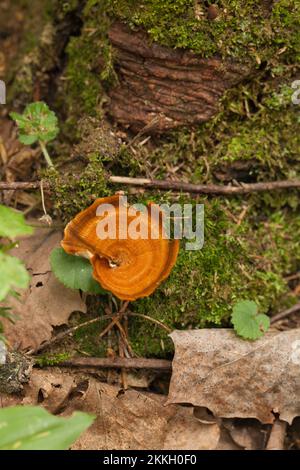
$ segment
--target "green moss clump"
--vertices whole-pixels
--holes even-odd
[[[51,355],[42,355],[36,358],[35,357],[35,362],[39,367],[43,367],[59,365],[60,363],[65,361],[69,359],[71,354],[67,353],[57,353],[59,354]]]
[[[113,56],[112,49],[107,37],[107,31],[110,21],[107,15],[107,1],[103,1],[87,0],[85,5],[81,14],[82,28],[80,34],[75,36],[71,37],[66,49],[66,53],[68,58],[67,65],[64,74],[64,85],[61,91],[60,96],[67,118],[65,126],[70,133],[74,124],[76,125],[78,118],[84,115],[102,117],[102,106],[106,87],[114,81],[116,77],[113,67]]]
[[[285,44],[286,50],[286,56],[297,60],[300,56],[299,24],[300,6],[298,0],[280,0],[274,3],[272,8],[265,2],[254,0],[220,0],[216,2],[197,2],[197,13],[194,0],[146,0],[140,3],[133,0],[111,0],[112,12],[133,27],[142,26],[149,34],[153,40],[170,47],[190,49],[205,57],[210,57],[215,54],[220,54],[224,57],[231,57],[240,58],[244,60],[249,59],[258,64],[273,57],[276,52]],[[219,16],[212,22],[207,16],[207,10],[210,3],[218,4]]]
[[[94,357],[101,357],[106,356],[107,350],[107,345],[106,338],[100,339],[99,336],[100,332],[104,329],[108,322],[100,322],[99,322],[80,328],[74,333],[73,337],[77,344],[78,349],[83,352]]]
[[[87,207],[98,197],[103,197],[111,194],[111,190],[107,187],[107,179],[105,170],[104,170],[101,158],[98,154],[89,155],[89,161],[87,165],[79,175],[74,172],[68,173],[61,175],[58,172],[51,170],[46,171],[42,176],[51,184],[51,196],[54,205],[54,209],[63,221],[67,222],[79,212]]]
[[[294,78],[288,75],[284,79],[279,79],[266,81],[266,75],[264,71],[256,79],[247,84],[243,84],[227,93],[223,99],[220,113],[211,120],[198,126],[195,130],[185,129],[174,132],[165,138],[156,149],[149,152],[147,159],[154,167],[160,162],[160,172],[157,176],[164,179],[170,167],[182,167],[181,174],[186,178],[196,183],[206,182],[229,181],[235,178],[241,181],[246,181],[298,178],[300,174],[300,158],[299,154],[300,140],[299,126],[300,122],[299,107],[293,104],[291,98],[293,91],[291,84]],[[295,207],[295,198],[291,197],[291,205]],[[285,200],[284,194],[278,195]]]
[[[38,0],[22,0],[16,2],[19,8],[22,8],[25,19],[21,36],[19,52],[10,69],[10,75],[9,79],[12,83],[9,89],[8,97],[8,101],[16,107],[20,107],[25,105],[32,101],[43,99],[44,94],[47,95],[50,76],[54,73],[64,49],[66,38],[66,33],[57,27],[58,22],[65,26],[67,32],[69,28],[68,26],[76,13],[80,1],[74,0],[62,2],[59,0],[45,0],[43,3]]]
[[[285,277],[289,273],[297,272],[300,267],[300,249],[298,240],[300,227],[300,215],[291,214],[289,210],[281,210],[271,214],[262,221],[258,222],[259,216],[257,209],[249,199],[249,213],[240,226],[227,215],[232,213],[233,217],[237,218],[241,211],[242,200],[205,202],[205,243],[200,251],[185,251],[182,246],[175,266],[169,278],[150,297],[136,301],[130,309],[136,312],[149,315],[173,329],[184,329],[217,326],[229,326],[232,306],[236,301],[247,299],[256,301],[262,313],[275,312],[296,302],[296,298],[290,293]],[[140,318],[130,318],[130,338],[136,352],[143,355],[164,357],[171,352],[173,347],[164,329]]]

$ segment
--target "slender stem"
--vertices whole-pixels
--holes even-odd
[[[51,159],[46,147],[44,143],[40,139],[39,143],[44,156],[48,166],[52,168],[54,168],[54,166]]]
[[[299,302],[293,306],[292,307],[281,312],[271,317],[271,324],[273,324],[282,319],[299,311],[300,311],[300,302]]]

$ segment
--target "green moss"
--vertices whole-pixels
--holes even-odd
[[[35,357],[35,362],[39,367],[43,367],[59,365],[60,363],[65,361],[69,359],[71,354],[67,353],[57,353],[59,354],[51,355],[42,355],[36,358]]]
[[[271,11],[265,2],[254,0],[221,0],[214,2],[197,2],[197,8],[194,0],[146,0],[140,3],[133,0],[111,0],[113,13],[133,27],[142,26],[149,34],[153,40],[170,47],[188,48],[207,58],[219,52],[225,57],[229,56],[244,59],[250,59],[257,63],[274,58],[274,53],[278,52],[284,43],[286,56],[298,60],[300,52],[299,27],[299,10],[300,6],[298,0],[280,0],[275,3]],[[213,21],[207,18],[208,5],[212,3],[218,4],[219,10],[219,16]]]
[[[107,31],[109,24],[109,19],[107,15],[107,1],[98,2],[94,0],[88,0],[86,3],[81,15],[81,20],[83,25],[80,34],[70,38],[66,51],[68,59],[66,69],[64,73],[64,81],[65,85],[62,90],[61,97],[62,103],[68,108],[64,110],[67,114],[66,129],[70,131],[79,118],[85,114],[98,117],[102,115],[102,107],[104,96],[105,88],[115,80],[116,76],[113,67],[113,56],[112,49],[107,37]]]
[[[76,11],[78,7],[78,0],[74,0],[63,2],[59,0],[45,0],[43,3],[38,0],[17,0],[18,7],[23,9],[24,18],[24,26],[21,33],[19,52],[10,69],[10,79],[12,83],[9,89],[8,100],[16,107],[23,106],[34,100],[42,98],[49,82],[49,76],[55,69],[58,65],[65,41],[65,32],[57,28],[58,21],[68,30],[67,24],[71,22],[70,18]]]
[[[300,249],[298,241],[300,226],[300,216],[292,213],[287,209],[268,214],[263,221],[257,222],[259,213],[256,207],[249,202],[250,209],[242,224],[238,225],[227,214],[232,214],[236,219],[242,210],[241,200],[205,202],[205,243],[200,251],[185,251],[182,245],[176,265],[167,281],[160,286],[150,297],[136,301],[130,309],[135,312],[148,315],[159,320],[171,328],[183,329],[216,326],[229,326],[229,322],[232,306],[236,301],[247,299],[256,301],[261,312],[268,313],[275,312],[296,302],[296,298],[291,295],[285,276],[300,269]],[[136,352],[150,356],[154,355],[163,357],[172,351],[172,345],[165,330],[145,320],[130,318],[130,337]]]
[[[80,328],[74,333],[74,340],[76,341],[78,350],[92,356],[97,357],[101,357],[106,356],[107,348],[107,338],[99,338],[101,331],[106,327],[107,321],[103,322],[99,321],[99,322]]]
[[[299,177],[300,171],[300,158],[299,154],[300,142],[299,126],[300,122],[299,106],[292,104],[291,97],[294,91],[291,86],[294,77],[287,75],[284,80],[267,80],[264,71],[255,80],[227,92],[222,101],[221,112],[209,121],[198,126],[194,130],[184,129],[171,133],[143,158],[154,167],[159,166],[159,172],[158,177],[165,178],[171,166],[183,168],[176,174],[196,183],[204,182],[229,181],[235,178],[245,182],[259,180],[286,179]],[[294,207],[295,200],[291,197],[291,203]],[[278,195],[284,198],[284,193]]]
[[[89,156],[89,161],[85,168],[77,175],[74,171],[61,175],[57,172],[52,170],[44,172],[43,177],[51,184],[51,196],[54,205],[54,209],[63,221],[67,222],[79,212],[87,207],[98,197],[103,197],[112,193],[107,186],[107,181],[106,174],[103,167],[101,158],[98,154]]]

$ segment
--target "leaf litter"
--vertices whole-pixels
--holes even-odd
[[[82,374],[64,369],[62,374],[59,368],[33,369],[29,384],[25,385],[21,395],[0,395],[0,407],[10,406],[14,404],[31,405],[40,404],[53,414],[67,416],[78,410],[96,415],[95,423],[73,444],[73,449],[132,449],[217,450],[264,449],[270,432],[270,424],[274,422],[276,413],[281,419],[291,423],[294,417],[300,415],[300,382],[298,371],[300,359],[296,346],[300,338],[300,329],[277,332],[271,331],[257,341],[246,341],[239,338],[231,329],[204,329],[202,330],[174,331],[171,335],[175,345],[175,354],[169,396],[148,392],[139,387],[149,388],[149,380],[128,380],[132,388],[124,391],[120,386],[102,382],[96,379],[95,374]],[[53,230],[38,229],[34,235],[23,239],[19,247],[11,252],[22,259],[31,274],[31,285],[18,299],[12,298],[4,303],[19,316],[15,324],[5,322],[5,331],[10,345],[25,349],[36,349],[45,341],[51,338],[53,327],[67,322],[71,313],[75,311],[86,312],[86,306],[78,292],[66,288],[53,277],[49,260],[50,252],[60,244],[61,234]]]
[[[240,340],[231,329],[203,329],[190,331],[175,331],[170,335],[175,345],[175,356],[173,362],[173,372],[170,385],[168,403],[187,403],[208,408],[216,416],[226,418],[254,418],[265,424],[272,424],[275,419],[275,414],[279,414],[281,419],[291,424],[294,418],[300,415],[300,377],[299,373],[300,357],[300,328],[282,332],[270,332],[255,342]]]
[[[52,335],[53,327],[66,324],[71,314],[75,311],[86,312],[86,306],[81,297],[79,292],[68,289],[58,282],[50,270],[49,256],[52,249],[59,245],[62,233],[42,228],[35,230],[34,235],[21,239],[20,245],[9,252],[16,256],[24,262],[31,276],[30,286],[17,297],[10,297],[5,300],[5,307],[9,307],[17,319],[14,324],[6,320],[3,321],[5,329],[5,335],[11,346],[23,349],[36,349],[45,341],[49,340]]]
[[[166,396],[149,392],[143,392],[132,390],[123,391],[119,387],[100,382],[92,377],[72,373],[65,371],[63,375],[57,367],[50,370],[33,369],[29,384],[24,386],[25,397],[16,396],[13,403],[11,395],[2,395],[1,407],[9,406],[13,404],[24,405],[41,405],[54,414],[62,416],[69,416],[75,411],[84,411],[95,415],[96,419],[92,426],[76,441],[72,448],[74,450],[87,449],[91,450],[130,449],[171,449],[178,450],[182,449],[205,450],[216,449],[220,439],[220,427],[218,423],[204,424],[194,416],[192,407],[185,407],[177,405],[165,406]]]

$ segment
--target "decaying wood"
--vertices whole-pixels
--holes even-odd
[[[248,76],[250,71],[248,67],[231,61],[223,61],[217,57],[208,59],[200,57],[192,52],[181,49],[171,49],[150,41],[148,35],[142,31],[133,31],[120,22],[115,22],[109,32],[109,38],[115,49],[116,61],[116,67],[119,78],[118,84],[109,91],[111,100],[108,111],[116,121],[136,132],[147,126],[147,133],[159,133],[185,125],[191,125],[206,121],[218,112],[219,100],[226,90],[236,85],[243,79]]]
[[[236,186],[229,185],[203,184],[195,184],[178,181],[166,180],[154,180],[143,178],[136,178],[120,176],[108,176],[108,182],[115,184],[121,184],[131,186],[142,187],[146,189],[151,189],[170,190],[176,192],[182,192],[198,194],[206,194],[223,195],[225,196],[246,194],[258,192],[271,191],[289,189],[300,189],[300,180],[290,180],[274,181],[254,183],[241,183]],[[23,190],[40,189],[40,184],[39,180],[34,182],[15,182],[11,183],[5,182],[0,182],[0,191],[11,190]],[[46,190],[50,190],[50,184],[46,182],[43,182],[43,188]]]
[[[136,369],[148,369],[163,370],[167,371],[171,370],[171,366],[172,362],[167,360],[158,359],[136,358],[127,358],[115,357],[103,358],[83,357],[81,358],[74,358],[63,362],[58,365],[61,367],[63,366],[68,367],[78,367],[109,368],[113,368]]]

